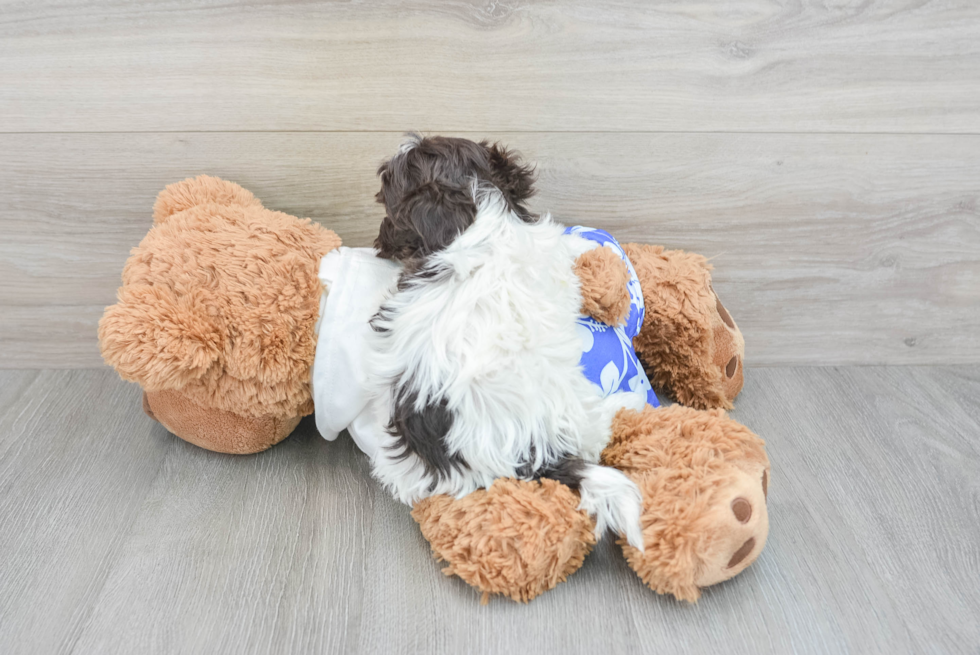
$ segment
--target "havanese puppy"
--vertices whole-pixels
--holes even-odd
[[[374,360],[370,366],[383,392],[382,411],[388,418],[385,440],[374,459],[375,474],[404,502],[411,503],[436,493],[461,497],[500,478],[554,478],[580,491],[581,507],[595,518],[598,537],[608,528],[625,535],[630,544],[642,549],[640,492],[622,472],[599,464],[600,454],[609,441],[611,421],[620,408],[642,409],[653,393],[640,365],[623,387],[590,381],[583,372],[583,339],[592,339],[581,323],[583,296],[575,268],[577,258],[598,245],[549,218],[531,213],[526,204],[534,191],[534,170],[501,145],[456,138],[412,136],[379,170],[382,188],[376,197],[386,211],[375,246],[380,256],[404,264],[396,288],[372,318]]]

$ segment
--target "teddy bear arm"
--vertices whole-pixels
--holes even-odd
[[[582,300],[582,312],[607,325],[619,325],[624,323],[630,309],[630,297],[627,286],[630,278],[628,269],[621,257],[607,247],[598,247],[587,251],[576,259],[574,270],[580,281]]]

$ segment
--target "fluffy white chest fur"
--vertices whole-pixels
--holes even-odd
[[[374,319],[369,370],[373,372],[379,415],[391,416],[398,404],[410,403],[420,416],[437,405],[441,416],[448,416],[441,446],[457,465],[436,472],[392,433],[374,459],[375,473],[399,499],[409,504],[432,494],[465,495],[502,477],[527,477],[569,457],[585,461],[580,490],[584,508],[596,515],[600,532],[608,523],[639,545],[639,491],[621,472],[595,465],[608,441],[612,416],[623,407],[639,409],[635,394],[615,394],[605,399],[581,372],[582,345],[575,326],[583,302],[573,266],[577,257],[596,244],[563,232],[563,227],[547,217],[534,224],[524,223],[509,211],[497,192],[482,196],[475,222],[446,249],[430,257],[420,271],[406,279]]]

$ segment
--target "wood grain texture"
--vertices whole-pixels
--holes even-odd
[[[534,208],[552,211],[560,220],[606,228],[623,241],[638,240],[701,252],[715,263],[715,286],[746,336],[748,365],[927,363],[980,363],[980,136],[908,135],[552,134],[462,133],[467,136],[500,138],[539,164],[540,179]],[[206,172],[237,181],[256,193],[269,207],[312,218],[337,231],[349,246],[370,245],[382,214],[374,199],[377,164],[396,149],[401,134],[208,134],[60,134],[0,135],[0,350],[0,367],[86,367],[100,364],[94,328],[104,306],[112,303],[125,258],[150,227],[153,198],[165,184]]]
[[[141,415],[137,390],[118,381],[109,371],[0,372],[1,480],[0,651],[21,653],[192,652],[227,653],[345,652],[356,653],[566,652],[885,653],[972,653],[980,641],[980,494],[979,395],[968,393],[980,378],[976,367],[805,368],[752,370],[733,416],[765,437],[774,468],[769,497],[771,535],[761,559],[737,579],[707,590],[695,607],[657,596],[642,585],[607,538],[570,580],[526,606],[499,599],[481,607],[478,592],[440,573],[406,508],[396,503],[369,477],[365,459],[345,435],[331,444],[320,439],[308,419],[291,438],[262,455],[241,457],[212,454],[174,439]]]
[[[6,131],[231,130],[353,130],[736,131],[980,132],[980,7],[975,1],[752,0],[734,3],[592,1],[399,0],[316,3],[301,2],[65,1],[5,0],[0,7],[0,129]]]
[[[0,564],[0,651],[7,653],[70,653],[82,632],[143,506],[148,492],[175,441],[163,430],[152,426],[138,410],[140,399],[138,388],[120,383],[110,370],[45,372],[5,371],[0,374]]]

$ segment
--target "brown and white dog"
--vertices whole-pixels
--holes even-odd
[[[413,136],[378,170],[382,186],[377,198],[387,211],[375,245],[381,257],[404,263],[397,289],[372,320],[377,388],[385,389],[389,439],[374,462],[375,474],[405,503],[436,494],[465,495],[500,478],[555,478],[580,491],[583,508],[595,517],[599,535],[608,527],[626,536],[631,545],[642,549],[640,492],[621,471],[598,464],[601,452],[609,442],[612,419],[621,408],[643,409],[646,395],[633,392],[602,393],[583,375],[580,362],[584,346],[576,326],[583,307],[583,288],[575,264],[597,244],[565,232],[564,226],[529,211],[526,202],[534,191],[534,172],[514,153],[498,145],[457,138]]]

